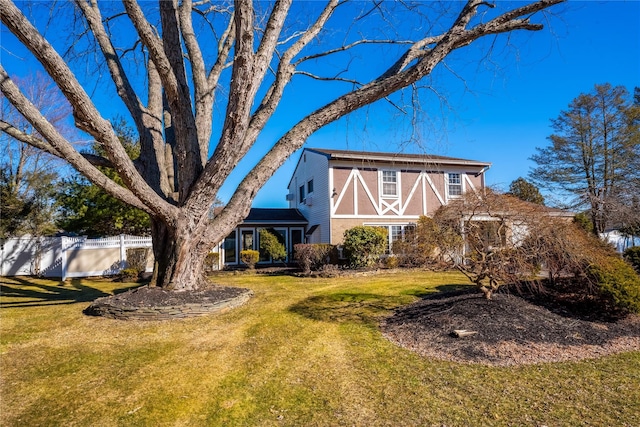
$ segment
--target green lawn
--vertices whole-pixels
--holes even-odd
[[[580,362],[506,368],[466,365],[425,359],[386,341],[377,330],[377,319],[395,307],[415,300],[421,294],[467,283],[460,275],[411,272],[361,277],[326,279],[277,276],[220,274],[212,279],[218,283],[252,288],[256,294],[247,305],[219,315],[168,322],[129,322],[83,316],[82,311],[93,298],[126,288],[125,284],[82,279],[67,283],[3,278],[0,317],[0,426],[188,426],[380,426],[470,426],[493,425],[534,426],[640,426],[640,351]]]

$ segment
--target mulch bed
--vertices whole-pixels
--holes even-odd
[[[577,311],[567,304],[549,304],[553,299],[524,298],[506,293],[495,294],[492,300],[486,300],[477,292],[462,291],[437,294],[426,297],[410,305],[398,309],[381,323],[382,332],[390,341],[426,357],[458,362],[502,366],[578,360],[597,357],[627,351],[640,351],[640,315],[619,315],[612,317],[593,310],[584,312],[584,303]],[[458,338],[452,335],[453,330],[464,330],[478,332],[469,336]]]

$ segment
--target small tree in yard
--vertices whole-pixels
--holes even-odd
[[[355,268],[369,267],[377,262],[380,256],[385,253],[388,243],[388,236],[386,228],[367,226],[357,226],[345,231],[343,244],[346,256],[351,266]]]
[[[538,251],[534,244],[543,241],[526,240],[530,235],[538,235],[543,229],[552,229],[557,222],[549,216],[542,206],[532,203],[525,202],[514,197],[487,190],[485,194],[468,192],[462,198],[440,208],[434,215],[434,221],[442,232],[440,236],[448,236],[445,242],[438,245],[446,255],[443,259],[463,273],[489,300],[502,284],[525,282],[535,276],[540,267],[540,260],[537,256]],[[458,235],[458,240],[451,239],[451,235]],[[527,241],[529,245],[525,247]]]
[[[270,258],[274,261],[284,261],[287,256],[286,248],[283,242],[281,241],[282,237],[277,232],[267,229],[261,229],[259,233],[260,241],[260,251],[265,257]]]
[[[536,278],[544,266],[549,272],[549,286],[554,286],[561,278],[570,280],[573,284],[572,289],[577,289],[584,297],[595,296],[612,302],[616,307],[631,311],[640,312],[640,278],[633,270],[611,247],[570,220],[553,217],[550,211],[538,205],[489,191],[484,195],[468,193],[461,199],[439,209],[434,216],[434,221],[465,239],[464,247],[454,256],[448,258],[450,263],[469,278],[489,300],[502,284],[528,285],[532,291],[543,291],[545,284]]]
[[[313,2],[235,0],[231,2],[195,2],[191,0],[147,2],[103,2],[80,0],[69,2],[19,2],[0,0],[3,36],[14,37],[46,71],[72,107],[75,125],[104,149],[104,157],[79,152],[13,82],[7,67],[24,52],[1,55],[0,89],[4,97],[35,129],[31,134],[12,121],[0,120],[0,130],[16,139],[67,161],[90,181],[114,197],[150,215],[155,266],[152,284],[174,290],[195,290],[207,283],[203,272],[204,260],[213,244],[222,240],[246,217],[257,192],[275,172],[313,133],[361,108],[385,99],[397,106],[404,88],[417,89],[439,64],[446,62],[451,54],[480,40],[515,31],[541,31],[544,11],[564,0],[544,0],[514,3],[473,0],[459,2],[351,2],[336,0]],[[128,156],[113,127],[92,95],[96,89],[121,100],[140,140],[140,157],[134,161]],[[212,220],[208,212],[223,186],[239,174],[243,174],[227,204]],[[276,137],[269,126],[276,111],[282,112],[289,103],[296,106],[285,124],[279,124]],[[261,157],[249,173],[235,169],[254,146]],[[95,166],[107,166],[122,179],[122,186]],[[319,94],[309,102],[303,102],[309,93]],[[47,19],[67,13],[70,19]],[[486,59],[487,51],[477,56]]]
[[[244,250],[240,252],[240,259],[243,264],[247,265],[247,267],[251,270],[255,269],[255,264],[259,261],[259,257],[260,255],[258,251],[252,250]]]

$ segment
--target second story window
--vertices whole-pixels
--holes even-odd
[[[398,197],[397,182],[397,171],[382,171],[382,197]]]
[[[310,194],[314,192],[314,184],[313,179],[312,179],[307,182],[307,194]]]
[[[299,188],[299,203],[303,203],[303,202],[305,198],[305,186],[303,185],[302,184]]]
[[[448,173],[448,189],[447,187],[449,197],[456,197],[462,195],[462,181],[460,173]]]

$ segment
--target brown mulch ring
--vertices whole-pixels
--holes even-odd
[[[506,293],[495,294],[491,300],[486,300],[477,292],[460,291],[434,294],[399,309],[381,323],[382,332],[390,341],[426,357],[456,362],[503,366],[589,359],[622,352],[640,350],[640,315],[620,315],[611,317],[597,311],[591,311],[557,303],[549,304],[552,299],[526,298]],[[465,330],[478,333],[459,338],[453,335],[454,330]]]
[[[199,316],[228,310],[240,306],[249,300],[253,294],[252,290],[236,287],[212,286],[198,291],[180,292],[168,291],[158,287],[143,286],[138,288],[114,295],[96,299],[84,312],[86,315],[99,316],[125,320],[166,320]]]

